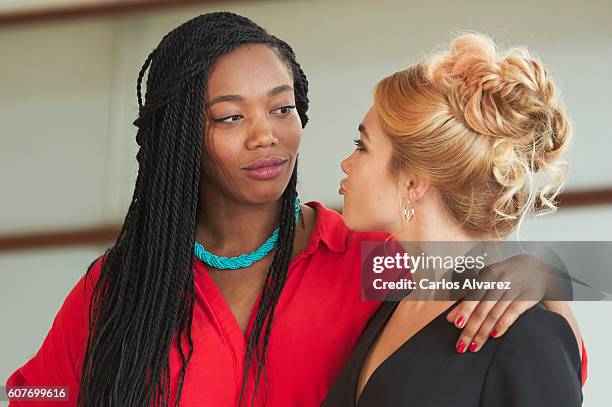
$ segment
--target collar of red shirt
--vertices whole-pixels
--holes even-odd
[[[348,234],[348,229],[345,224],[341,215],[337,212],[326,207],[321,203],[317,201],[310,201],[304,204],[316,210],[316,223],[308,244],[304,250],[303,254],[307,255],[315,251],[318,247],[320,241],[331,251],[336,252],[345,252]]]

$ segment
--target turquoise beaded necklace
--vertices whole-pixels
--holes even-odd
[[[205,249],[201,244],[196,241],[194,245],[194,252],[196,257],[207,264],[218,269],[229,269],[234,270],[247,267],[260,260],[272,251],[277,244],[279,233],[279,228],[277,227],[274,231],[271,237],[266,240],[259,248],[252,252],[234,257],[224,257],[215,255]],[[299,214],[300,204],[299,197],[296,196],[295,205],[295,211],[296,223]]]

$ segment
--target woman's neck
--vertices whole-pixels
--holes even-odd
[[[472,242],[478,240],[472,236],[442,208],[436,208],[428,210],[420,210],[420,216],[416,215],[411,222],[397,227],[393,237],[402,244],[404,250],[413,255],[425,254],[443,256],[464,256],[473,246]],[[434,299],[443,301],[452,297],[450,291],[446,289],[421,289],[420,280],[426,278],[428,282],[433,281],[441,281],[449,277],[449,270],[443,269],[430,269],[415,272],[412,276],[413,280],[417,282],[416,289],[406,298],[418,302],[423,301],[422,305],[426,305]],[[419,253],[411,253],[417,251]]]
[[[201,197],[196,228],[196,240],[208,250],[217,255],[230,257],[239,255],[256,249],[271,235],[279,223],[280,200],[258,205],[243,203],[231,198],[213,194],[208,194],[206,198]]]
[[[412,222],[398,226],[392,234],[397,241],[470,241],[477,240],[464,230],[459,223],[453,220],[450,215],[439,210],[430,210],[419,214],[422,216],[415,216]]]

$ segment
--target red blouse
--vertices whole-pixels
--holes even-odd
[[[286,283],[277,305],[272,332],[268,343],[266,371],[270,385],[266,406],[319,406],[336,376],[349,356],[365,325],[381,302],[361,301],[360,270],[360,242],[364,240],[384,240],[388,235],[381,232],[362,233],[348,230],[338,213],[324,207],[320,202],[306,203],[317,211],[316,224],[306,248],[290,264]],[[246,340],[255,316],[252,311],[245,336],[241,331],[227,303],[206,271],[203,263],[196,259],[194,265],[195,302],[192,327],[193,353],[187,368],[180,406],[236,406],[243,372]],[[87,316],[91,294],[101,270],[102,260],[101,256],[95,264],[86,283],[84,275],[67,296],[37,354],[8,378],[7,386],[69,386],[70,402],[11,402],[10,406],[60,405],[75,406],[87,339]],[[182,362],[175,343],[170,352],[171,392],[171,406],[174,402]],[[583,380],[586,379],[586,353],[583,353]],[[259,405],[264,405],[263,397],[258,397]]]

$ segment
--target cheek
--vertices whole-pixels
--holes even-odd
[[[292,156],[296,156],[301,140],[302,130],[299,118],[296,113],[295,116],[275,124],[275,132],[281,144]]]
[[[391,211],[391,209],[395,203],[394,194],[394,184],[390,176],[387,171],[383,166],[377,165],[376,168],[372,169],[367,177],[368,179],[368,188],[370,192],[368,192],[369,200],[371,205],[376,208],[375,215],[382,222]]]
[[[224,167],[229,167],[231,163],[236,163],[242,149],[240,140],[237,138],[228,137],[230,138],[217,137],[214,142],[214,154]]]
[[[384,165],[380,165],[382,160],[372,160],[371,165],[361,165],[357,162],[354,163],[358,165],[352,167],[350,176],[351,182],[351,205],[350,209],[352,221],[360,223],[354,227],[363,230],[386,230],[396,219],[398,204],[395,189],[395,183]]]
[[[231,177],[232,170],[239,161],[239,156],[242,149],[240,137],[232,137],[220,131],[213,131],[208,135],[206,145],[203,151],[202,157],[206,162],[205,167],[208,173],[214,176],[220,176],[226,178]]]

